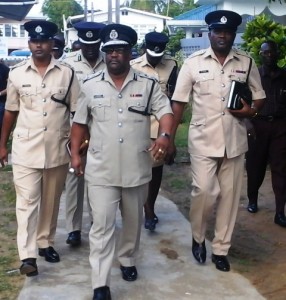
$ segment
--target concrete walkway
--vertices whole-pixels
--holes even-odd
[[[217,270],[211,260],[210,242],[206,242],[208,252],[206,264],[202,266],[195,262],[191,252],[191,235],[190,224],[178,210],[175,204],[161,195],[158,200],[156,209],[159,219],[159,223],[154,233],[147,231],[142,226],[141,248],[137,263],[138,279],[134,282],[127,282],[122,279],[118,263],[115,259],[112,271],[111,291],[113,300],[172,300],[201,300],[217,299],[254,300],[264,299],[250,283],[246,278],[232,271],[225,273]],[[88,236],[89,224],[87,212],[84,218],[85,222],[83,232],[83,242],[80,248],[70,248],[65,242],[67,235],[65,227],[65,214],[64,201],[62,201],[59,218],[55,248],[61,256],[61,262],[53,264],[46,262],[42,257],[38,258],[39,275],[31,278],[27,277],[23,288],[17,300],[91,300],[93,293],[91,286],[90,275]],[[121,227],[119,213],[117,227]]]

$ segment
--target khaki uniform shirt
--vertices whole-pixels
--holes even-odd
[[[189,151],[191,154],[200,155],[211,157],[222,157],[226,154],[229,159],[237,156],[246,152],[248,150],[246,128],[243,119],[234,117],[226,107],[230,90],[231,80],[239,80],[245,82],[246,80],[250,59],[245,52],[236,50],[231,50],[225,61],[223,67],[218,61],[212,49],[208,48],[197,52],[186,59],[179,74],[175,91],[172,100],[186,103],[190,101],[190,95],[192,100],[192,117],[189,130]],[[258,70],[253,61],[248,81],[252,94],[254,100],[265,98],[265,93],[262,87]]]
[[[99,56],[96,63],[94,67],[92,67],[83,55],[81,50],[77,50],[79,51],[72,52],[65,55],[62,59],[65,62],[69,64],[73,67],[78,78],[81,84],[83,80],[87,75],[95,73],[105,68],[105,64],[104,60],[103,55],[100,51]]]
[[[82,85],[82,92],[79,99],[76,113],[74,118],[74,122],[82,124],[89,124],[90,128],[90,141],[87,156],[87,163],[85,171],[85,176],[86,180],[97,185],[101,185],[127,187],[133,187],[147,183],[151,180],[152,162],[151,156],[148,150],[151,142],[149,138],[150,126],[150,117],[129,111],[128,108],[133,108],[142,111],[145,109],[152,84],[155,80],[137,73],[131,68],[120,91],[117,90],[106,69],[90,76]],[[159,84],[155,81],[154,89],[149,107],[149,111],[159,119],[165,114],[172,113],[168,97],[161,92]]]
[[[173,69],[177,65],[175,60],[168,55],[164,55],[160,62],[156,65],[155,69],[152,65],[150,65],[147,59],[147,55],[145,54],[133,60],[131,60],[130,65],[136,70],[142,73],[157,79],[161,87],[162,92],[167,95],[167,86],[168,80]],[[151,117],[151,133],[150,138],[157,138],[159,129],[159,124],[157,120],[153,117]]]
[[[53,168],[68,163],[70,159],[66,148],[66,144],[69,138],[70,132],[70,111],[75,111],[78,97],[79,84],[75,75],[70,90],[65,102],[70,106],[68,107],[51,99],[52,96],[59,100],[64,99],[70,83],[72,73],[72,69],[67,65],[52,58],[44,77],[39,74],[32,58],[17,65],[10,71],[7,88],[7,100],[5,108],[6,110],[19,112],[15,129],[13,133],[12,156],[12,163],[33,168]]]

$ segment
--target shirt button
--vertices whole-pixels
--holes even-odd
[[[122,127],[122,123],[120,121],[118,124],[118,127]]]
[[[46,101],[45,97],[44,99],[42,99],[43,102],[47,102]]]
[[[123,143],[123,138],[120,138],[119,141],[121,143]]]
[[[224,70],[221,70],[221,74],[224,74]]]
[[[225,115],[225,112],[222,112],[221,115]]]
[[[225,97],[222,97],[221,100],[224,101],[225,101]]]
[[[47,116],[47,112],[45,112],[44,111],[43,116]]]
[[[118,97],[119,98],[121,99],[122,98],[122,94],[119,94]]]
[[[44,126],[43,131],[47,131],[47,127],[45,127]]]
[[[44,88],[46,87],[45,83],[42,83],[41,87]]]
[[[225,87],[225,83],[224,85],[222,82],[221,87]]]
[[[122,113],[123,111],[122,107],[121,109],[120,107],[118,110],[119,113]]]

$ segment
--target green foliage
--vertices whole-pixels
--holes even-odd
[[[83,13],[84,12],[82,7],[74,0],[44,0],[44,2],[42,8],[42,12],[43,14],[48,16],[50,21],[56,23],[59,29],[59,33],[63,28],[63,16],[64,14],[68,14],[70,16],[78,15]]]
[[[185,38],[185,32],[184,30],[180,30],[176,32],[176,35],[173,35],[169,37],[169,41],[167,45],[166,50],[171,52],[172,56],[176,56],[175,55],[179,50],[180,52],[181,47],[180,42],[181,39]],[[167,35],[168,35],[168,31],[164,31]]]
[[[259,53],[261,44],[267,40],[271,40],[277,43],[280,53],[278,64],[281,68],[286,66],[286,26],[281,24],[277,23],[270,19],[270,17],[263,14],[254,18],[251,22],[247,23],[245,31],[241,38],[245,41],[242,45],[242,49],[243,49],[250,53],[258,65],[261,65],[260,57]]]

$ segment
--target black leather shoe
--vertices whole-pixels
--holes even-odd
[[[54,248],[50,246],[51,247],[43,248],[39,248],[38,251],[39,256],[44,257],[47,262],[54,263],[59,262],[60,260],[59,254],[56,252]]]
[[[156,214],[154,214],[154,218],[153,219],[156,224],[160,221],[159,220]]]
[[[275,214],[274,223],[282,227],[286,227],[286,218],[284,214],[285,213],[277,213]]]
[[[145,229],[147,229],[151,231],[155,231],[156,227],[156,223],[157,223],[154,218],[152,219],[145,219],[145,223],[144,225]]]
[[[94,290],[93,300],[111,300],[111,296],[109,287],[107,286],[103,286],[95,289]]]
[[[28,277],[30,277],[38,275],[38,270],[35,258],[28,258],[21,261],[23,262],[20,268],[20,274],[25,275]]]
[[[135,266],[128,267],[120,266],[120,269],[122,273],[122,278],[127,281],[135,281],[137,278],[137,270]]]
[[[193,237],[192,248],[192,252],[194,257],[200,264],[205,263],[206,259],[206,251],[205,242],[204,240],[202,244],[197,243]]]
[[[249,203],[247,207],[248,212],[253,213],[257,213],[258,209],[257,203]]]
[[[81,231],[73,231],[68,234],[68,239],[67,237],[66,243],[72,246],[80,246],[81,244]]]
[[[221,271],[227,272],[230,271],[230,265],[228,261],[227,256],[222,255],[218,255],[212,254],[212,261],[216,266],[217,269]]]

